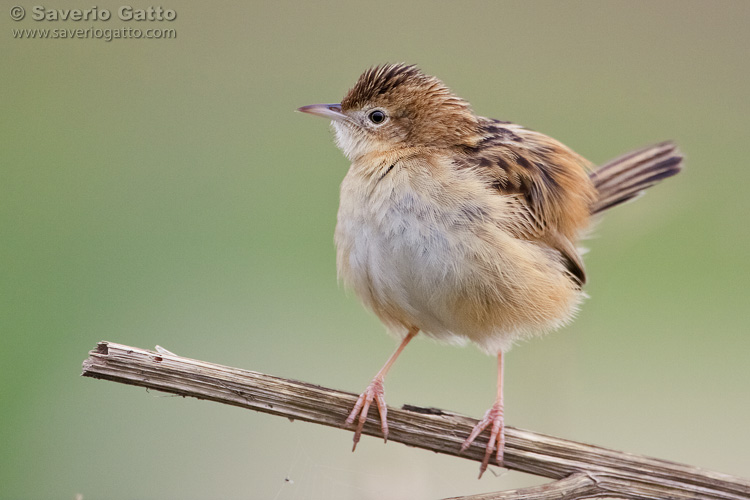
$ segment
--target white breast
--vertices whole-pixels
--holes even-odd
[[[430,336],[452,343],[460,343],[471,340],[490,353],[509,348],[513,341],[538,330],[558,326],[572,315],[577,300],[566,299],[552,310],[547,303],[540,304],[553,314],[518,314],[517,301],[538,300],[525,286],[517,287],[522,269],[540,262],[556,266],[537,245],[515,239],[503,229],[496,216],[503,213],[504,197],[494,194],[477,199],[476,193],[484,190],[473,178],[442,178],[433,171],[419,173],[423,165],[397,165],[384,176],[382,169],[374,173],[352,168],[343,181],[336,233],[337,259],[339,276],[358,296],[396,335],[403,336],[408,328],[415,326]],[[531,284],[546,288],[544,295],[560,295],[561,286],[568,298],[572,288],[561,269],[550,275],[561,274],[560,280],[544,278],[551,273],[535,272]]]

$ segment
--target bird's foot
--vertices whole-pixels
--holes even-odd
[[[353,424],[356,418],[357,424],[353,440],[353,446],[352,451],[354,451],[360,439],[363,427],[365,423],[370,406],[373,400],[375,400],[380,414],[381,426],[385,442],[388,436],[387,409],[382,378],[376,377],[359,397],[351,412],[345,422],[345,426],[349,426]]]
[[[496,450],[496,461],[498,465],[502,466],[505,441],[504,432],[504,422],[503,407],[501,402],[497,401],[485,414],[482,420],[477,423],[468,437],[461,446],[461,452],[465,451],[477,437],[481,433],[491,424],[490,437],[480,469],[479,479],[486,470],[494,450]]]

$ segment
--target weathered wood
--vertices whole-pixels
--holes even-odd
[[[750,480],[680,464],[575,442],[507,426],[504,467],[560,480],[538,487],[467,497],[461,500],[538,500],[596,498],[619,498],[641,500],[671,499],[680,500],[750,500]],[[163,349],[151,351],[109,342],[100,342],[83,363],[83,376],[140,386],[180,395],[205,399],[294,419],[340,428],[359,395],[259,373],[181,357]],[[408,406],[388,409],[390,440],[436,452],[478,461],[483,459],[483,446],[473,446],[462,455],[459,451],[462,443],[478,420],[439,409]],[[362,433],[382,437],[378,415],[371,411]],[[486,437],[480,436],[476,445],[486,445]]]
[[[593,477],[580,471],[567,477],[543,485],[521,489],[450,498],[444,500],[574,500],[584,498],[595,498],[598,491]]]

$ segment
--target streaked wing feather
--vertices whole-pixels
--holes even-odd
[[[587,161],[560,143],[548,137],[516,125],[483,118],[480,137],[474,145],[466,146],[462,154],[456,155],[455,164],[461,168],[472,168],[484,179],[489,188],[501,195],[509,197],[517,215],[512,226],[508,228],[518,238],[541,243],[556,251],[575,282],[582,286],[586,279],[583,264],[573,243],[582,229],[587,226],[590,213],[589,208],[595,197],[592,183],[588,178]]]

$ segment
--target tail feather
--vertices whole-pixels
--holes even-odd
[[[667,141],[626,154],[609,162],[592,172],[590,176],[599,194],[597,201],[593,205],[591,212],[595,214],[640,196],[645,190],[662,180],[681,172],[683,159],[674,142]]]

